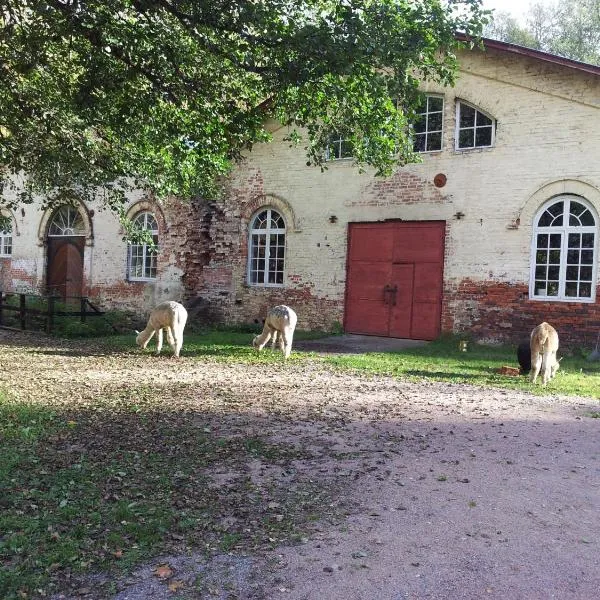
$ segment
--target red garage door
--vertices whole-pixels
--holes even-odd
[[[416,222],[359,223],[349,225],[348,270],[346,295],[345,330],[350,333],[378,335],[402,338],[432,340],[440,334],[445,222]]]

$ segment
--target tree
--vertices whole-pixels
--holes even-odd
[[[290,128],[290,142],[304,144],[310,164],[322,165],[325,147],[332,132],[341,133],[353,143],[358,164],[373,166],[379,174],[388,174],[395,164],[415,160],[408,137],[408,123],[418,102],[417,82],[426,79],[452,84],[456,70],[457,29],[477,38],[487,15],[477,0],[3,0],[0,16],[0,159],[4,184],[17,173],[27,173],[25,189],[18,201],[30,201],[34,193],[43,193],[51,205],[74,195],[88,197],[99,193],[113,206],[117,206],[127,185],[147,186],[159,196],[214,196],[220,176],[226,175],[245,150],[270,138],[263,124],[272,116]]]
[[[501,40],[510,43],[537,49],[541,49],[537,38],[526,28],[520,26],[517,20],[509,13],[503,11],[493,13],[493,17],[484,29],[484,35],[489,38]]]
[[[501,12],[493,15],[491,22],[486,26],[484,34],[489,37],[545,51],[572,59],[600,65],[600,0],[564,0],[553,6],[548,6],[538,3],[531,5],[526,16],[527,27],[520,27],[515,19],[508,13]]]

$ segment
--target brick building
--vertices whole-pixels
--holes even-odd
[[[13,228],[1,236],[0,279],[4,290],[41,291],[51,287],[63,293],[82,292],[104,305],[145,311],[163,299],[182,299],[200,321],[246,323],[262,317],[268,305],[287,302],[298,311],[300,329],[333,329],[337,324],[352,332],[431,340],[442,332],[470,332],[477,340],[518,340],[544,319],[556,325],[564,345],[592,345],[600,328],[599,272],[600,194],[600,68],[497,41],[486,40],[486,50],[462,50],[456,87],[424,86],[427,97],[414,137],[423,162],[403,167],[386,180],[358,172],[342,139],[332,143],[327,171],[307,167],[303,150],[284,141],[286,129],[270,122],[274,142],[255,147],[229,179],[223,202],[172,202],[159,206],[141,193],[130,197],[129,214],[154,232],[161,250],[156,258],[142,245],[127,248],[114,215],[93,206],[45,211],[34,204],[12,214]]]

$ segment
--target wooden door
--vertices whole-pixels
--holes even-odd
[[[85,242],[85,237],[81,236],[48,237],[47,292],[59,295],[63,298],[81,296],[83,287],[83,261]]]
[[[441,312],[445,222],[395,222],[350,224],[349,234],[345,326],[347,332],[413,339],[434,339],[441,332]]]

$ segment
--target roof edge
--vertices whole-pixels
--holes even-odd
[[[485,48],[490,48],[520,55],[582,71],[589,74],[600,76],[600,66],[589,64],[542,51],[511,43],[484,37],[480,38],[474,38],[463,33],[458,33],[454,36],[460,41],[473,42],[481,41]]]

